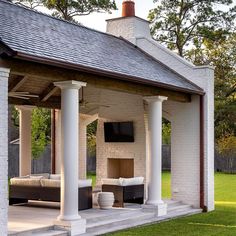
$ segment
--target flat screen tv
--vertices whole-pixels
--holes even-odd
[[[134,135],[133,122],[105,122],[104,124],[104,128],[105,142],[134,142]]]

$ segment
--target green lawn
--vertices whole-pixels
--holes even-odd
[[[170,176],[170,172],[166,171],[165,171],[163,172],[162,173],[162,194],[163,198],[171,198],[171,185]]]
[[[142,227],[138,227],[133,229],[106,235],[120,236],[124,236],[143,235],[154,236],[158,235],[165,236],[209,236],[236,236],[236,175],[225,174],[219,173],[215,173],[215,190],[216,210],[212,212],[208,213],[203,213],[191,216],[151,225]],[[163,176],[163,197],[165,198],[170,196],[170,173],[164,171]]]
[[[94,187],[96,184],[96,173],[90,172],[88,172],[87,175],[87,179],[92,179],[92,186]]]
[[[215,201],[220,202],[218,201],[229,202],[235,202],[236,205],[236,174],[232,175],[233,174],[228,174],[216,173],[215,176]]]

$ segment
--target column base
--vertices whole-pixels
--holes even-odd
[[[69,235],[73,236],[82,234],[86,233],[86,219],[78,219],[80,220],[68,221],[58,220],[54,221],[54,225],[55,229],[59,229],[68,231],[69,233]]]
[[[147,204],[143,204],[142,206],[142,210],[145,212],[151,212],[155,213],[155,216],[158,217],[163,216],[167,214],[167,204],[165,203],[160,203],[156,205]]]

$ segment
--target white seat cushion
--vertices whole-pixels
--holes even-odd
[[[84,180],[79,179],[78,182],[78,187],[88,187],[92,186],[92,179],[82,179]]]
[[[14,177],[16,179],[24,179],[28,178],[29,180],[30,176],[31,175],[25,175],[27,176]]]
[[[53,179],[41,179],[41,183],[42,187],[59,187],[60,189],[61,184],[61,180]],[[85,187],[92,186],[92,180],[90,179],[86,179],[84,180],[78,180],[78,187]]]
[[[44,176],[37,176],[39,175],[35,176],[30,175],[30,177],[28,178],[33,179],[44,179]]]
[[[29,178],[11,178],[10,181],[11,185],[29,186],[39,186],[37,187],[41,186],[40,178],[35,179]]]
[[[138,185],[143,184],[144,178],[145,177],[136,177],[132,178],[119,178],[120,182],[121,182],[121,186],[125,186]]]
[[[50,174],[50,179],[56,180],[60,180],[61,179],[61,175],[59,174]]]
[[[102,180],[101,178],[102,184],[107,185],[119,185],[119,187],[122,183],[120,179],[110,178],[103,178]]]
[[[41,173],[37,174],[31,174],[30,177],[33,176],[43,176],[44,179],[49,179],[49,173]]]
[[[61,182],[60,180],[48,179],[41,179],[41,186],[44,187],[55,187],[60,188]]]

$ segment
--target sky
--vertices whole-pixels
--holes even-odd
[[[118,10],[112,12],[112,14],[100,13],[94,13],[88,16],[82,16],[78,18],[78,21],[84,25],[104,32],[106,31],[106,21],[104,20],[112,18],[120,17],[121,15],[122,4],[123,0],[116,0],[116,3]],[[154,5],[153,0],[135,0],[135,4],[136,16],[138,16],[142,18],[147,19],[148,13],[150,9],[154,8],[155,4]]]
[[[122,4],[123,0],[115,0],[118,10],[114,11],[112,11],[112,14],[104,13],[93,13],[87,16],[81,16],[75,19],[79,22],[88,27],[104,32],[106,31],[106,19],[120,17],[121,15]],[[134,0],[135,2],[135,6],[136,16],[138,16],[146,20],[150,9],[153,9],[157,4],[156,2],[154,5],[153,0]],[[233,3],[236,4],[236,0],[233,0]],[[42,11],[47,12],[45,9],[41,9]]]

